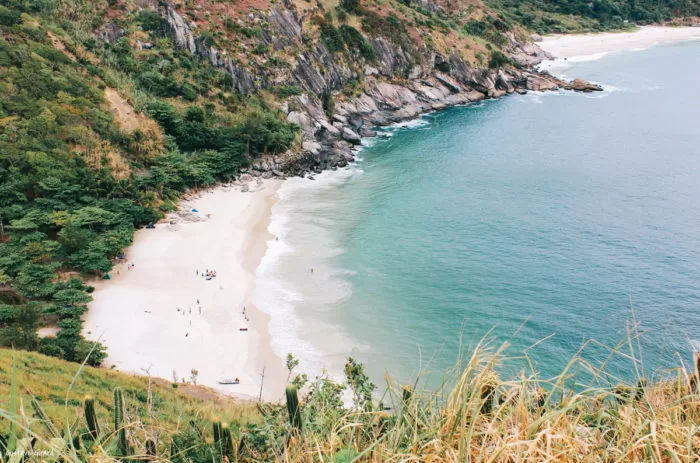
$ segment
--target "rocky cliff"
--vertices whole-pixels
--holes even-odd
[[[300,175],[345,165],[353,160],[353,147],[361,143],[361,138],[375,136],[372,128],[415,117],[424,112],[501,96],[516,92],[556,90],[562,88],[580,91],[595,91],[601,88],[579,80],[569,84],[533,67],[548,56],[522,32],[481,13],[479,22],[471,18],[464,29],[482,23],[485,31],[473,39],[452,23],[450,30],[407,26],[420,10],[428,18],[458,18],[464,12],[458,9],[449,10],[431,0],[409,4],[418,10],[401,7],[387,17],[367,8],[349,19],[344,9],[336,7],[336,16],[343,16],[346,22],[336,29],[334,13],[320,3],[308,9],[304,2],[263,3],[256,8],[249,6],[248,14],[233,22],[234,10],[216,10],[215,3],[199,2],[195,10],[163,0],[142,0],[140,7],[158,12],[166,22],[174,43],[230,74],[232,87],[241,95],[284,87],[295,89],[294,94],[278,101],[289,121],[299,125],[302,136],[299,148],[280,157],[264,157],[255,161],[250,172],[255,175],[275,170]],[[208,17],[208,9],[218,14],[233,32],[218,46],[211,33],[217,23],[201,19]],[[108,24],[102,28],[111,31],[104,40],[113,40],[116,34]],[[360,22],[363,33],[351,25]],[[442,52],[435,42],[439,40],[444,44]],[[491,61],[484,59],[486,52],[491,54]]]

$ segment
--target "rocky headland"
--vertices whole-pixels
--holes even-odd
[[[141,5],[159,13],[167,22],[174,43],[228,73],[237,92],[244,95],[282,85],[292,85],[302,90],[297,94],[282,99],[278,102],[289,120],[301,128],[301,142],[296,148],[278,156],[261,156],[244,173],[254,176],[303,176],[346,165],[354,160],[353,150],[363,138],[377,136],[372,127],[383,126],[414,118],[426,112],[527,91],[551,91],[561,89],[586,92],[603,90],[600,86],[579,79],[567,82],[535,68],[541,61],[552,58],[535,43],[538,37],[517,38],[515,32],[504,32],[507,42],[501,49],[506,62],[499,65],[475,66],[455,51],[446,56],[427,47],[395,42],[380,35],[368,36],[367,40],[375,52],[372,60],[362,58],[351,49],[349,54],[332,53],[323,41],[310,39],[306,31],[311,13],[300,14],[295,3],[289,0],[271,6],[269,10],[249,13],[247,19],[250,23],[263,25],[262,34],[255,39],[273,53],[291,49],[297,53],[287,54],[288,62],[283,66],[263,66],[252,60],[244,60],[205,42],[195,22],[187,21],[173,4],[164,0],[144,0]],[[119,40],[119,29],[107,24],[102,27],[102,38],[110,42]],[[138,46],[148,47],[147,43]]]

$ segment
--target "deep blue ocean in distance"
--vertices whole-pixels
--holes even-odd
[[[693,340],[700,340],[700,72],[700,42],[607,55],[597,60],[570,63],[554,72],[602,83],[606,91],[593,94],[558,92],[518,95],[428,114],[419,120],[382,130],[381,136],[368,141],[352,168],[320,175],[315,181],[292,179],[282,187],[269,229],[278,237],[262,270],[258,293],[264,304],[278,308],[270,323],[277,353],[292,352],[302,360],[302,369],[339,374],[348,355],[362,360],[378,383],[384,373],[408,382],[421,370],[435,377],[454,366],[460,350],[466,354],[485,335],[495,348],[508,341],[506,371],[516,372],[525,365],[525,353],[541,377],[556,375],[587,341],[581,356],[597,365],[609,355],[608,347],[624,341],[636,316],[640,338],[631,345],[642,352],[637,367],[657,372],[691,359]],[[627,378],[637,375],[632,360],[615,354],[606,370]],[[619,349],[630,355],[629,343]]]

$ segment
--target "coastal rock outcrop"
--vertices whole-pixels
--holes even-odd
[[[584,92],[586,93],[598,91],[602,91],[604,89],[600,85],[589,82],[582,79],[574,79],[571,83],[567,88],[576,91]]]
[[[275,159],[256,160],[248,173],[255,176],[274,171],[302,175],[347,164],[353,160],[353,150],[362,143],[362,138],[377,135],[370,128],[413,118],[425,112],[501,96],[516,92],[557,90],[561,88],[583,92],[600,91],[600,86],[578,79],[568,83],[544,72],[534,70],[533,65],[551,57],[533,42],[520,42],[511,31],[505,34],[508,41],[503,50],[517,66],[497,70],[471,65],[454,51],[447,56],[424,49],[406,49],[403,43],[396,43],[378,34],[369,39],[375,58],[359,66],[344,58],[342,53],[331,53],[323,41],[311,43],[304,39],[302,22],[293,3],[286,1],[273,5],[264,15],[249,14],[250,19],[267,25],[259,39],[262,44],[275,50],[284,48],[299,50],[294,59],[283,69],[263,67],[253,60],[243,64],[202,40],[193,29],[197,26],[187,22],[168,0],[157,0],[157,10],[166,21],[176,44],[227,72],[231,77],[233,86],[242,96],[273,85],[294,85],[304,90],[304,94],[289,97],[285,105],[288,121],[299,125],[301,132],[300,152],[289,152]],[[432,0],[414,0],[430,12],[442,8]],[[342,95],[349,84],[361,85],[356,91]],[[330,99],[336,102],[330,108],[323,103]]]

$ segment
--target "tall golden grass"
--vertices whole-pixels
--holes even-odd
[[[5,436],[3,444],[11,450],[20,450],[24,458],[18,461],[16,452],[4,452],[2,460],[14,463],[34,461],[137,461],[188,462],[211,461],[350,462],[675,462],[694,463],[700,461],[700,354],[695,354],[694,365],[665,371],[646,381],[640,364],[631,380],[605,386],[613,377],[604,371],[607,359],[597,368],[576,355],[558,376],[542,379],[532,374],[504,380],[496,368],[504,359],[504,346],[496,350],[481,342],[437,390],[419,387],[420,377],[413,386],[401,386],[389,380],[380,405],[341,406],[322,391],[331,389],[317,388],[303,395],[301,405],[302,427],[290,425],[284,404],[220,403],[212,405],[177,396],[180,392],[160,390],[158,404],[147,400],[147,407],[164,407],[159,413],[145,414],[134,407],[134,396],[129,396],[127,431],[132,450],[130,457],[114,457],[115,429],[109,429],[109,420],[102,417],[106,434],[101,441],[87,445],[75,439],[86,434],[82,405],[66,400],[60,411],[50,408],[43,412],[44,397],[21,395],[16,366],[4,386],[8,393],[0,411]],[[121,378],[81,381],[82,375],[118,375],[100,370],[75,371],[73,386],[102,398],[100,408],[109,414],[108,388],[126,380]],[[218,406],[233,433],[233,451],[222,452],[220,441],[214,439],[211,428]],[[611,355],[624,355],[635,364],[634,343],[610,349]],[[185,442],[179,438],[191,425],[195,436]],[[588,384],[577,383],[581,370],[587,371]],[[155,443],[156,455],[148,455],[147,439]],[[52,359],[54,369],[67,365]],[[41,360],[37,354],[21,354],[23,359],[28,356]],[[630,354],[621,352],[623,346],[630,346]],[[0,368],[7,374],[6,363],[0,362]],[[144,379],[129,380],[144,386]],[[133,391],[133,382],[122,386]],[[71,391],[59,392],[70,398]],[[197,411],[197,404],[207,411]]]

